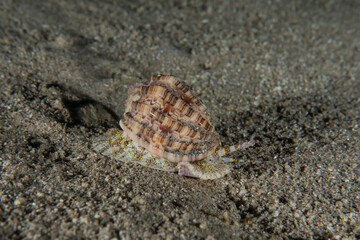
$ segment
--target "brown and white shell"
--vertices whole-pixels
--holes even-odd
[[[92,145],[95,150],[115,160],[138,163],[146,167],[167,171],[177,171],[180,175],[205,179],[215,179],[223,176],[230,172],[229,163],[237,160],[225,157],[226,154],[253,146],[256,142],[252,140],[224,148],[220,147],[220,139],[203,103],[199,100],[186,84],[172,76],[164,75],[155,75],[148,84],[138,84],[130,87],[128,92],[129,96],[126,105],[124,119],[120,121],[120,125],[123,130],[111,129],[105,134],[97,138]]]
[[[120,123],[121,127],[128,136],[139,145],[158,157],[163,158],[175,163],[182,162],[192,162],[204,159],[212,155],[220,145],[220,139],[208,114],[205,106],[201,101],[186,84],[172,76],[164,75],[157,75],[152,77],[150,83],[146,84],[138,84],[130,87],[128,93],[129,97],[126,103],[126,109],[124,114],[124,118]]]

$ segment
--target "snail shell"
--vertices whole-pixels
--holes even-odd
[[[124,119],[120,121],[120,126],[129,137],[140,146],[157,156],[176,163],[181,162],[192,162],[204,159],[213,154],[220,145],[220,139],[208,114],[206,108],[202,102],[191,90],[186,84],[172,76],[164,75],[157,75],[152,77],[150,83],[131,86],[128,92],[129,97],[126,103],[126,109],[124,115]]]

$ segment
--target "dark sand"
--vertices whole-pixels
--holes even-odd
[[[0,185],[0,239],[75,239],[247,239],[268,238],[303,239],[352,239],[360,237],[360,172],[359,168],[360,138],[360,1],[210,1],[203,3],[196,1],[153,2],[145,1],[117,1],[19,1],[2,0],[0,4],[0,105],[1,178]],[[254,148],[231,155],[248,163],[235,163],[233,171],[222,179],[211,181],[197,180],[136,165],[113,161],[94,152],[89,146],[95,137],[116,126],[123,113],[127,90],[130,84],[147,81],[156,73],[173,74],[188,83],[206,104],[225,146],[248,139],[255,133],[257,143]]]

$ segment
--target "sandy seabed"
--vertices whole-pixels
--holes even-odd
[[[360,171],[359,164],[360,142],[360,1],[79,1],[6,1],[0,1],[0,171],[0,239],[266,239],[360,239]],[[207,106],[224,146],[247,140],[255,134],[256,146],[231,156],[246,163],[234,162],[232,172],[223,178],[210,181],[199,180],[112,160],[93,151],[90,146],[93,140],[117,124],[123,113],[129,85],[147,81],[156,73],[173,74],[189,84]]]

